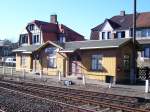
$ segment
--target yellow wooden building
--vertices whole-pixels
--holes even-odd
[[[84,75],[89,78],[93,79],[102,80],[107,82],[108,80],[113,79],[114,82],[118,82],[135,80],[136,77],[133,73],[133,56],[132,54],[134,49],[132,39],[115,39],[111,40],[100,40],[102,41],[96,40],[83,41],[67,42],[62,45],[60,45],[50,41],[46,42],[45,44],[39,45],[23,46],[13,51],[16,52],[16,70],[22,70],[19,68],[24,68],[31,72],[31,71],[38,72],[36,73],[42,72],[42,74],[51,75],[58,75],[58,72],[60,72],[62,76],[66,77],[67,76],[74,76],[78,78],[83,76]]]

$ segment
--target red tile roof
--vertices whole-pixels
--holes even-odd
[[[145,13],[140,13],[137,19],[137,27],[150,27],[150,12],[143,12]]]
[[[86,40],[83,38],[85,37],[80,34],[76,32],[70,28],[62,24],[58,24],[45,22],[43,21],[35,20],[31,22],[28,24],[33,24],[37,25],[38,28],[40,28],[46,37],[45,39],[43,36],[43,40],[46,41],[47,41],[51,38],[52,41],[56,40],[57,35],[61,33],[64,33],[67,41],[75,41]],[[55,36],[55,40],[54,38]]]

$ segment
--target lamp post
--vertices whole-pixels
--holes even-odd
[[[136,60],[137,62],[136,57],[137,57],[136,52],[136,14],[137,16],[136,7],[137,2],[138,1],[134,0],[134,9],[133,13],[134,11],[133,16],[133,55],[132,53],[133,57],[132,60],[133,58],[132,71],[131,75],[132,73],[131,78],[131,82],[132,84],[136,82],[136,73],[137,75],[136,64],[137,66],[136,62],[137,64]]]

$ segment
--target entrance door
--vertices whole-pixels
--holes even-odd
[[[77,76],[81,75],[81,62],[79,61],[72,61],[71,66],[71,71],[72,73],[71,74],[75,76]]]
[[[78,56],[73,56],[70,58],[69,71],[70,73],[68,74],[75,76],[80,76],[81,74],[81,58],[77,55]]]

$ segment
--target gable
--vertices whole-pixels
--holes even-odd
[[[48,41],[36,50],[34,51],[41,51],[41,50],[46,48],[49,47],[53,47],[54,49],[54,47],[58,49],[62,49],[62,47],[50,41]]]
[[[107,21],[106,21],[103,26],[101,30],[102,31],[112,31],[113,29],[109,22]]]

